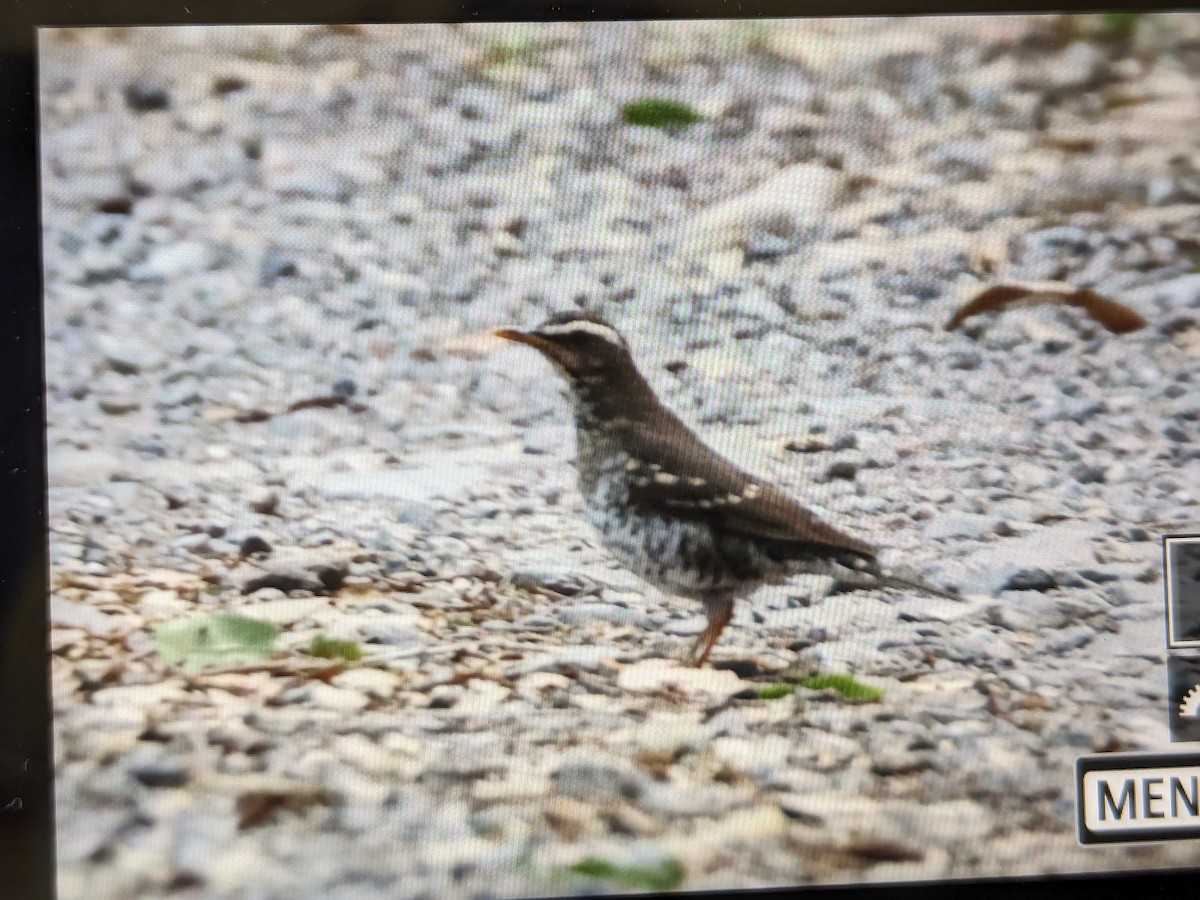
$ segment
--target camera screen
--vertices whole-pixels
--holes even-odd
[[[1199,789],[1200,626],[1200,16],[1118,13],[1044,16],[444,25],[44,29],[38,33],[58,878],[60,897],[509,897],[1026,876],[1195,865]]]

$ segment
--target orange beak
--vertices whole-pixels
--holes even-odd
[[[527,345],[544,352],[550,352],[553,346],[551,342],[535,334],[511,329],[498,329],[491,332],[496,336],[511,341]]]

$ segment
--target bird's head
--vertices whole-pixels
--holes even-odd
[[[493,333],[499,337],[533,347],[543,354],[567,379],[577,389],[606,384],[619,385],[631,372],[636,373],[628,344],[620,332],[596,315],[582,312],[557,314],[532,330],[499,329]]]

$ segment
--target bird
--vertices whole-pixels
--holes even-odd
[[[829,575],[846,587],[911,589],[955,600],[958,596],[911,575],[884,571],[873,546],[827,523],[777,486],[746,472],[705,444],[675,413],[662,403],[636,365],[628,340],[614,327],[594,312],[576,310],[555,314],[534,329],[496,328],[494,336],[537,349],[566,381],[573,402],[576,437],[575,467],[587,517],[610,552],[638,577],[666,593],[701,603],[707,623],[683,659],[697,668],[707,661],[732,617],[736,601],[764,584],[777,584],[798,573]]]

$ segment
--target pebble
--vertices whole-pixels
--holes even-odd
[[[1058,581],[1054,575],[1041,568],[1022,568],[1009,573],[1000,586],[998,590],[1029,591],[1044,591],[1052,589],[1058,586]]]
[[[641,779],[629,771],[619,767],[579,762],[562,765],[554,771],[551,780],[554,791],[560,795],[582,800],[602,800],[615,797],[635,800],[642,790]]]
[[[251,510],[257,513],[265,515],[273,515],[277,513],[280,500],[279,493],[271,489],[259,487],[255,489],[251,494],[248,505]],[[247,544],[243,542],[242,556],[249,555],[246,549]],[[251,547],[250,553],[254,551],[257,545]],[[269,553],[269,546],[264,543],[265,548]]]
[[[924,527],[925,538],[933,540],[962,539],[977,539],[987,532],[991,519],[987,516],[953,512],[948,512],[936,516]]]
[[[259,559],[250,567],[241,587],[242,593],[249,594],[266,587],[272,587],[284,591],[304,590],[324,594],[337,590],[344,580],[348,570],[349,560],[344,553],[315,548],[278,548],[264,559]]]
[[[130,756],[127,766],[130,773],[140,784],[152,788],[175,788],[184,786],[189,780],[189,771],[185,761],[152,746],[141,746]]]
[[[358,712],[370,704],[370,698],[365,692],[358,690],[351,690],[315,682],[300,688],[296,688],[285,691],[279,699],[284,703],[299,703],[310,704],[318,708],[339,712]]]
[[[163,110],[170,106],[170,95],[166,89],[157,85],[137,82],[127,86],[124,91],[125,104],[134,112],[145,112]]]
[[[584,625],[594,622],[603,622],[616,625],[626,625],[643,628],[647,620],[645,614],[619,605],[608,603],[578,603],[563,610],[556,615],[566,625]]]
[[[203,243],[186,241],[162,246],[154,250],[147,258],[145,262],[133,270],[134,278],[167,279],[196,274],[203,272],[215,264],[215,257],[209,245]]]

